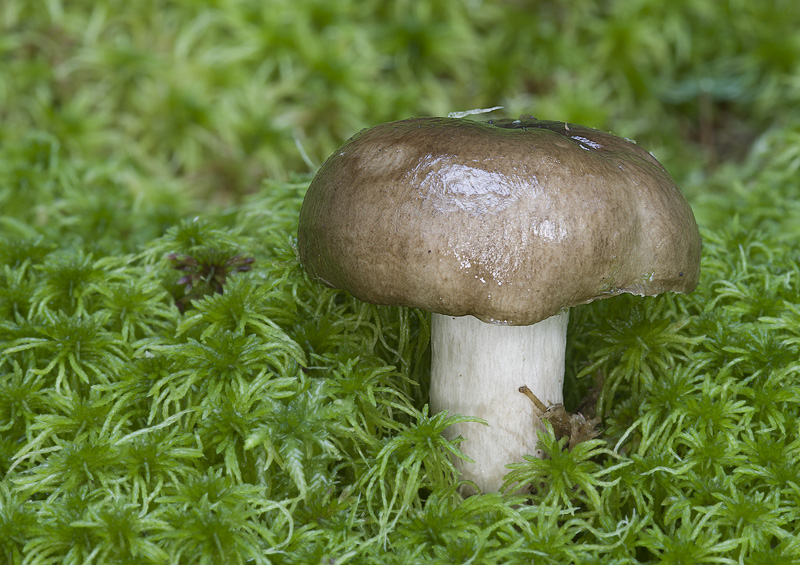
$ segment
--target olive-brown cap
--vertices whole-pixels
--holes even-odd
[[[484,123],[453,118],[418,118],[378,125],[354,135],[324,163],[308,189],[300,214],[298,245],[300,259],[313,279],[347,291],[365,302],[416,307],[451,316],[472,315],[484,321],[515,325],[530,325],[557,313],[560,309],[625,292],[652,296],[666,291],[691,292],[698,283],[701,241],[692,210],[660,162],[633,142],[584,126],[525,118]]]

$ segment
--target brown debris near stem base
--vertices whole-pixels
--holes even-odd
[[[600,434],[597,426],[600,422],[600,418],[587,419],[582,413],[569,414],[562,404],[554,404],[546,407],[527,386],[523,385],[519,388],[519,392],[523,393],[533,402],[539,417],[548,420],[551,424],[556,438],[569,437],[568,449],[572,449],[578,444],[596,437]]]

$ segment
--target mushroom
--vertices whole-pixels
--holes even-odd
[[[461,473],[483,492],[500,490],[509,463],[520,462],[524,454],[537,454],[535,430],[543,427],[533,404],[517,391],[524,384],[547,405],[561,403],[569,307],[624,293],[656,295],[666,291],[690,293],[698,283],[701,241],[692,210],[664,168],[651,154],[630,141],[584,126],[524,117],[517,120],[474,121],[449,118],[418,118],[382,124],[354,135],[323,164],[308,189],[301,209],[298,233],[298,256],[313,280],[348,291],[365,302],[421,308],[432,312],[431,409],[482,418],[489,426],[473,422],[457,424],[445,431],[449,438],[463,436],[462,450],[474,461],[456,461]]]

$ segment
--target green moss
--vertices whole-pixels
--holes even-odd
[[[0,7],[0,559],[10,563],[640,563],[794,563],[800,561],[800,470],[800,216],[797,9],[781,2],[728,6],[710,1],[573,3],[475,2],[211,2],[49,2],[42,6],[11,0]],[[384,120],[499,104],[512,116],[523,112],[611,129],[653,148],[683,186],[696,213],[704,241],[701,285],[691,296],[617,297],[572,309],[565,398],[578,407],[597,385],[602,435],[567,452],[549,429],[539,440],[548,457],[512,464],[506,480],[533,485],[530,492],[460,496],[452,458],[461,451],[440,432],[462,416],[428,413],[429,317],[422,311],[372,306],[308,280],[294,252],[299,206],[315,166],[357,129]]]
[[[456,473],[447,457],[458,449],[439,435],[455,419],[426,413],[427,321],[423,314],[365,304],[307,281],[290,248],[298,203],[295,185],[268,183],[261,210],[258,200],[168,229],[137,253],[90,256],[52,235],[66,226],[34,226],[37,253],[6,261],[9,303],[0,331],[0,401],[6,460],[3,484],[7,513],[1,527],[10,560],[85,559],[94,552],[103,561],[161,562],[171,559],[214,562],[223,553],[235,561],[303,562],[344,556],[354,562],[478,560],[609,561],[717,562],[721,559],[797,559],[799,549],[791,541],[800,519],[795,488],[799,393],[797,272],[792,247],[782,247],[769,231],[757,244],[727,229],[705,229],[704,282],[695,294],[647,299],[621,297],[578,308],[571,331],[573,364],[567,386],[585,373],[603,376],[604,435],[567,452],[550,434],[540,438],[550,457],[512,465],[507,481],[537,485],[530,495],[483,495],[463,500],[455,493]],[[223,248],[255,257],[251,271],[229,273],[220,292],[190,301],[181,315],[171,290],[176,275],[167,255]],[[269,209],[283,190],[296,214]],[[757,173],[750,181],[753,190],[770,190]]]

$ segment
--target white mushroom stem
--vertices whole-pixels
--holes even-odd
[[[479,417],[487,421],[488,426],[470,422],[452,425],[445,433],[449,440],[461,435],[465,439],[459,447],[475,462],[455,461],[464,478],[475,482],[482,492],[499,492],[509,463],[521,462],[524,454],[542,456],[536,449],[537,431],[543,427],[531,400],[519,392],[519,386],[526,385],[546,406],[563,402],[562,394],[568,314],[567,310],[530,326],[507,326],[484,323],[471,316],[457,317],[433,314],[432,327],[432,369],[430,399],[431,409],[434,413],[445,410],[450,414]]]

